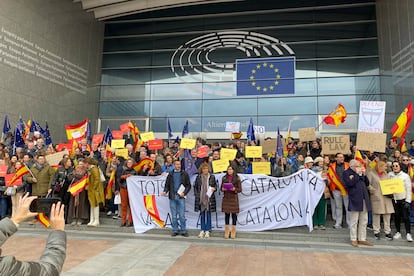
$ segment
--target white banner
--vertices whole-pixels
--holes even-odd
[[[323,193],[325,185],[324,181],[311,170],[302,170],[287,177],[277,178],[264,175],[239,174],[242,184],[242,191],[239,195],[240,212],[238,216],[238,231],[260,231],[306,225],[312,230],[312,215]],[[144,206],[143,196],[155,194],[156,202],[161,219],[165,221],[167,227],[171,228],[171,218],[168,197],[159,196],[164,188],[166,176],[130,176],[127,180],[130,204],[136,233],[142,233],[158,226],[153,223]],[[216,175],[218,189],[215,193],[217,204],[217,212],[212,213],[212,224],[213,230],[224,230],[224,213],[220,211],[223,194],[219,189],[224,173]],[[200,229],[199,212],[194,212],[194,192],[193,186],[186,199],[186,224],[188,229]],[[195,175],[192,179],[192,185],[195,179]]]
[[[386,101],[360,101],[360,106],[358,124],[358,132],[381,133],[383,133],[385,114]]]

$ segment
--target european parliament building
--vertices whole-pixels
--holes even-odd
[[[357,131],[360,101],[386,101],[385,131],[388,131],[408,102],[413,100],[414,0],[313,0],[303,1],[259,0],[255,1],[211,0],[130,1],[108,0],[56,0],[52,1],[32,0],[3,0],[0,4],[0,69],[2,77],[0,83],[2,115],[9,114],[12,122],[18,120],[19,116],[48,122],[53,136],[65,140],[63,124],[74,124],[88,117],[91,121],[94,132],[103,132],[106,128],[117,129],[119,125],[129,120],[136,122],[141,131],[154,131],[159,138],[167,138],[167,120],[175,136],[179,136],[187,119],[190,133],[207,138],[228,138],[229,134],[224,131],[226,122],[241,122],[240,130],[245,133],[251,117],[255,125],[264,127],[266,134],[280,130],[286,132],[290,123],[293,132],[300,128],[315,127],[319,133],[353,133]],[[323,124],[322,119],[340,103],[346,108],[348,115],[345,122],[338,127]],[[242,65],[246,60],[258,68],[248,69],[245,78],[240,77]],[[258,76],[265,71],[271,73],[270,77]]]

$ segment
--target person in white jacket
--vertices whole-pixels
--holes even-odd
[[[401,239],[400,227],[401,229],[401,221],[404,220],[406,233],[406,238],[408,242],[412,242],[411,227],[409,219],[409,212],[412,199],[412,184],[409,175],[401,170],[401,164],[397,161],[392,162],[392,172],[388,173],[390,178],[399,178],[403,180],[404,188],[404,192],[398,193],[393,194],[393,200],[395,212],[395,222],[396,232],[393,237],[395,239]]]
[[[65,225],[64,210],[64,205],[59,202],[57,204],[53,204],[51,209],[50,216],[51,229],[53,230],[49,235],[47,240],[46,247],[41,256],[39,262],[27,262],[16,260],[15,256],[2,256],[0,251],[0,275],[14,275],[19,276],[34,275],[38,276],[55,275],[60,275],[66,255],[66,233],[64,230]],[[38,214],[29,211],[30,204],[37,196],[31,196],[30,198],[28,193],[20,199],[15,216],[12,219],[6,218],[0,221],[0,246],[12,235],[17,231],[20,223]]]

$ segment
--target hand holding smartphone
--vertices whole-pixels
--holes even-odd
[[[60,198],[35,198],[31,203],[29,208],[30,212],[42,213],[46,213],[48,214],[50,213],[52,204],[55,204],[60,201]]]

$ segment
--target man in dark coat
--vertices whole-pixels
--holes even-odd
[[[365,174],[365,170],[362,164],[354,159],[350,161],[350,167],[343,172],[343,178],[344,184],[348,192],[349,201],[348,210],[350,213],[350,237],[352,246],[357,246],[360,244],[369,246],[373,245],[366,240],[366,230],[368,219],[368,213],[371,209],[370,201],[367,189],[369,182]]]

